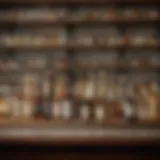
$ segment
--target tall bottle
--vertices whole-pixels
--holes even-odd
[[[94,117],[96,122],[103,123],[106,118],[107,118],[107,114],[106,101],[107,100],[106,97],[107,83],[106,85],[107,81],[107,75],[105,71],[100,71],[97,76],[98,80],[97,78],[96,91],[96,99],[97,99],[95,104],[94,107]]]
[[[62,73],[58,73],[58,75],[56,75],[55,80],[53,86],[54,84],[54,101],[52,107],[52,114],[54,118],[55,119],[68,120],[73,116],[72,107],[73,107],[71,101],[68,97],[68,91],[69,93],[68,86],[68,79],[67,75],[63,72]]]
[[[17,85],[13,87],[12,88],[12,94],[10,100],[10,101],[12,108],[12,117],[14,118],[18,118],[22,116],[22,102],[21,91],[21,87]]]
[[[76,99],[80,99],[80,100],[84,98],[85,84],[86,83],[84,74],[83,73],[79,73],[81,74],[78,74],[74,85],[74,95]]]
[[[135,102],[137,106],[137,117],[140,122],[148,121],[149,114],[148,103],[147,101],[148,97],[148,92],[145,84],[141,82],[142,83],[137,82],[135,85],[134,90],[135,90],[134,94],[135,92]]]
[[[149,114],[149,118],[151,121],[155,121],[157,120],[159,115],[158,114],[158,103],[159,91],[159,87],[157,83],[156,82],[152,82],[149,86],[149,94],[150,92],[148,100]]]
[[[84,90],[84,94],[82,103],[80,107],[80,117],[82,120],[83,121],[87,122],[91,121],[92,118],[93,120],[93,101],[96,95],[96,76],[95,72],[91,71],[88,72],[90,73],[87,73],[85,80]]]
[[[35,112],[36,106],[35,102],[37,95],[37,76],[32,74],[25,74],[22,78],[22,100],[23,98],[22,103],[22,115],[25,117],[30,117],[31,119],[32,115],[33,117]]]

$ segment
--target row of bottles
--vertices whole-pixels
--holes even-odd
[[[62,51],[63,52],[52,50],[50,51],[35,52],[33,51],[28,52],[22,51],[12,52],[10,53],[6,51],[2,51],[3,54],[0,55],[0,71],[20,71],[24,72],[29,71],[38,71],[47,69],[48,70],[65,68],[66,64],[66,53]]]
[[[94,45],[107,45],[111,46],[116,45],[131,45],[135,46],[144,45],[156,45],[159,43],[158,30],[156,27],[147,27],[142,25],[138,27],[139,26],[126,27],[123,31],[119,28],[114,26],[107,25],[104,27],[80,27],[76,27],[73,32],[71,36],[70,43],[73,44],[78,44],[87,46]]]
[[[14,31],[10,33],[5,27],[4,31],[3,29],[1,29],[2,33],[0,35],[0,44],[5,45],[13,46],[12,45],[16,46],[25,45],[37,46],[44,45],[51,45],[53,46],[62,45],[66,43],[67,35],[66,28],[61,26],[46,26],[40,25],[38,29],[33,27],[34,28],[27,27],[17,26]]]
[[[106,66],[109,67],[117,67],[117,68],[122,66],[127,67],[125,66],[132,67],[138,67],[155,66],[159,66],[160,59],[159,52],[158,50],[148,50],[150,49],[142,51],[138,50],[129,51],[131,50],[129,50],[123,51],[123,53],[116,50],[109,50],[104,52],[102,51],[97,52],[93,51],[83,52],[76,52],[74,58],[74,63],[79,67],[83,67],[83,66],[87,68],[88,67],[92,68],[93,67],[98,67],[102,68]]]
[[[138,51],[139,50],[133,51],[125,51],[122,53],[118,52],[120,51],[112,50],[107,50],[109,51],[85,52],[75,52],[75,54],[72,60],[73,63],[75,67],[80,68],[105,68],[116,69],[120,68],[125,69],[126,66],[132,68],[141,67],[145,67],[149,69],[149,67],[153,67],[158,68],[160,63],[160,56],[158,50]],[[66,53],[65,51],[59,52],[55,51],[41,52],[16,52],[13,54],[8,53],[4,51],[1,52],[4,53],[0,55],[0,71],[24,71],[31,70],[29,71],[47,70],[51,70],[51,71],[59,69],[67,69],[67,67],[71,67],[73,65],[68,63]]]
[[[87,46],[94,45],[106,45],[110,46],[117,45],[131,45],[136,46],[145,45],[158,45],[160,40],[159,39],[159,35],[158,30],[155,26],[147,27],[143,25],[138,27],[139,26],[133,27],[127,27],[122,32],[121,28],[115,26],[109,25],[104,25],[100,27],[93,27],[76,26],[70,34],[69,32],[69,37],[67,37],[68,33],[66,27],[60,26],[48,26],[40,25],[38,29],[33,27],[16,27],[16,29],[12,31],[12,33],[9,32],[5,29],[1,29],[0,40],[0,44],[2,45],[17,46],[25,45],[34,46],[48,45],[46,46],[56,46],[69,44],[76,45],[83,45]]]
[[[132,6],[122,7],[116,7],[112,6],[104,7],[80,7],[76,9],[72,10],[70,10],[66,7],[56,7],[44,6],[41,6],[37,7],[25,7],[15,8],[8,10],[1,10],[0,13],[1,13],[0,20],[4,20],[9,19],[7,20],[12,20],[12,19],[21,21],[26,20],[36,20],[51,21],[66,20],[66,18],[77,21],[80,20],[109,20],[107,21],[114,20],[127,20],[144,19],[157,20],[158,18],[158,13],[159,15],[158,8],[155,6],[138,6],[130,7]]]
[[[2,83],[2,77],[1,79],[0,92],[1,90],[0,115],[2,117],[12,117],[16,118],[21,117],[42,117],[56,120],[71,119],[89,121],[92,119],[102,123],[119,120],[129,122],[130,120],[149,121],[156,121],[160,118],[159,112],[160,102],[158,98],[160,94],[159,86],[157,76],[156,74],[132,74],[126,75],[109,73],[105,71],[96,72],[94,71],[89,71],[82,74],[76,72],[76,77],[72,83],[71,81],[65,72],[59,72],[54,75],[48,71],[44,74],[40,75],[36,74],[23,74],[19,82],[16,78],[9,83]]]

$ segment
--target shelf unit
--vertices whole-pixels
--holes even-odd
[[[16,141],[28,143],[29,142],[37,143],[38,142],[44,143],[65,144],[77,144],[75,143],[84,144],[104,144],[130,144],[130,145],[150,142],[154,142],[159,143],[160,137],[159,122],[150,122],[140,123],[135,125],[131,124],[122,124],[117,126],[110,123],[96,126],[92,124],[88,124],[83,126],[81,123],[78,128],[78,123],[69,125],[69,123],[63,124],[62,122],[46,121],[39,119],[37,120],[33,119],[29,119],[23,120],[22,124],[19,120],[0,121],[0,141],[11,141],[15,142]],[[111,46],[107,45],[97,45],[95,44],[88,46],[67,43],[63,45],[48,44],[34,45],[7,45],[0,42],[0,47],[2,50],[13,51],[19,50],[24,51],[37,51],[56,50],[65,51],[69,60],[72,57],[76,51],[91,51],[98,50],[103,51],[111,49],[116,49],[123,54],[123,51],[130,49],[131,50],[137,50],[155,49],[159,51],[160,45],[160,39],[156,45],[141,45],[137,46],[126,43],[122,45],[115,45]],[[138,25],[151,23],[159,27],[160,18],[160,12],[158,18],[153,20],[151,19],[117,20],[81,20],[77,21],[70,19],[58,21],[53,20],[39,21],[10,19],[4,19],[0,21],[0,25],[25,25],[34,26],[33,22],[37,25],[38,24],[53,25],[62,25],[66,26],[68,33],[72,32],[74,27],[78,25],[96,25],[111,24],[120,26],[123,30],[124,26],[132,26],[133,24]],[[6,0],[1,0],[0,4],[9,6],[16,5],[35,5],[42,4],[63,5],[68,7],[72,10],[73,7],[77,5],[102,5],[115,4],[119,5],[128,4],[132,5],[137,4],[143,4],[147,5],[152,4],[157,4],[159,8],[159,1],[143,0],[133,0],[128,2],[127,0],[90,0],[86,1],[82,0],[36,0],[32,1],[28,0],[12,0],[4,1]],[[86,65],[80,65],[68,62],[64,67],[65,68],[60,68],[68,71],[68,74],[71,74],[73,68],[82,69],[82,70],[93,69],[97,70],[102,68],[103,69],[113,69],[141,71],[159,71],[160,65],[132,66],[127,64],[119,63],[115,65],[102,65],[98,66]],[[60,136],[64,131],[65,127],[69,128],[68,135],[68,139],[66,135]],[[11,72],[13,71],[0,69],[1,73],[7,72]],[[79,128],[79,133],[75,130]],[[77,133],[74,136],[74,131]],[[15,72],[19,72],[16,69]]]

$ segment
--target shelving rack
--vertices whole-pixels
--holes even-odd
[[[43,143],[64,144],[108,144],[115,145],[124,144],[131,145],[135,144],[158,143],[159,145],[160,135],[159,122],[149,123],[150,122],[136,124],[136,125],[131,124],[129,125],[125,124],[117,125],[108,124],[97,126],[92,124],[86,125],[79,125],[76,123],[69,123],[65,124],[61,123],[55,123],[51,121],[44,120],[38,119],[39,120],[32,119],[28,120],[22,118],[22,123],[20,120],[6,121],[0,121],[0,141],[8,142]],[[111,46],[107,45],[96,45],[94,44],[89,46],[83,45],[71,44],[67,41],[64,45],[45,44],[37,45],[7,45],[0,42],[0,48],[3,50],[7,50],[12,52],[17,50],[26,51],[31,51],[64,50],[66,53],[68,62],[64,69],[66,69],[72,81],[72,68],[90,69],[94,68],[95,70],[100,68],[107,69],[112,69],[113,66],[105,65],[98,66],[84,65],[80,65],[72,63],[72,59],[76,51],[89,51],[100,50],[104,51],[110,49],[115,49],[120,51],[120,55],[124,51],[129,49],[131,50],[140,49],[138,50],[149,49],[155,49],[159,51],[160,45],[160,39],[157,44],[153,45],[142,45],[136,46],[125,43],[121,45],[115,45]],[[18,25],[36,26],[37,24],[62,25],[66,25],[67,35],[69,37],[73,30],[77,25],[88,25],[86,24],[95,25],[112,24],[120,26],[123,30],[125,25],[130,26],[134,24],[145,24],[147,25],[151,23],[159,27],[160,17],[160,12],[159,15],[155,20],[149,19],[119,20],[82,20],[76,21],[69,18],[65,20],[46,20],[44,21],[40,20],[36,21],[28,20],[17,20],[16,18],[6,19],[0,19],[0,25],[6,25],[15,27],[18,23]],[[160,1],[148,0],[97,0],[50,0],[1,0],[0,4],[7,7],[14,5],[25,5],[32,6],[40,4],[61,5],[65,6],[71,10],[78,6],[93,5],[123,5],[127,4],[132,5],[148,5],[152,4],[157,5],[158,9]],[[154,65],[140,66],[131,66],[127,64],[117,63],[114,67],[115,68],[122,70],[130,69],[136,71],[145,71],[149,70],[154,71],[154,70],[158,71],[160,67],[160,64],[155,66]],[[0,69],[1,73],[8,72],[10,73],[10,70],[6,70]]]

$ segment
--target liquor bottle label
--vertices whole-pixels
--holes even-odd
[[[69,101],[66,101],[62,102],[61,106],[62,104],[62,111],[61,109],[62,116],[64,119],[68,119],[71,118],[72,114],[72,107],[70,102]]]
[[[95,88],[94,84],[90,83],[88,83],[85,90],[85,98],[93,98],[95,93],[94,86]]]
[[[97,121],[101,121],[105,118],[105,114],[104,107],[103,105],[97,105],[95,108],[95,117]]]
[[[123,109],[125,117],[132,117],[133,115],[133,107],[127,103],[124,103],[123,105]]]

